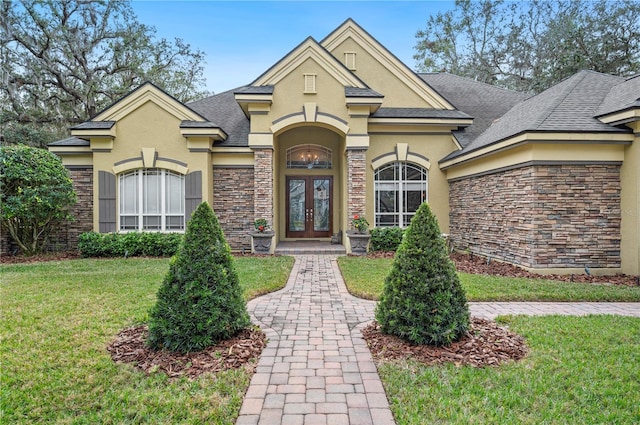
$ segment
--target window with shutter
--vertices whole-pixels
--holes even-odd
[[[119,176],[119,231],[183,231],[185,227],[185,177],[172,171],[161,169],[142,169],[124,173]]]

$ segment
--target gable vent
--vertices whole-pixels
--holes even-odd
[[[315,94],[316,92],[316,74],[304,74],[304,93],[309,94]]]
[[[356,69],[356,52],[345,52],[344,55],[345,60],[344,62],[346,67],[350,70],[355,71]]]

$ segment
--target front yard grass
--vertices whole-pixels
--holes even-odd
[[[517,278],[459,273],[460,279],[469,301],[541,301],[576,302],[581,301],[640,302],[640,287],[632,287],[587,283],[570,283],[539,279]],[[349,256],[338,257],[338,262],[348,289],[351,294],[366,299],[377,300],[382,293],[384,281],[391,268],[393,260],[386,258],[372,258]]]
[[[640,319],[615,316],[597,316],[575,317],[560,316],[530,317],[518,316],[501,319],[512,330],[525,337],[530,348],[530,354],[520,362],[503,365],[498,368],[475,369],[467,366],[458,368],[454,366],[427,367],[414,362],[385,363],[378,367],[397,425],[419,425],[429,423],[463,424],[474,423],[509,424],[636,424],[640,422]]]
[[[0,368],[0,402],[1,422],[14,424],[39,423],[109,424],[132,423],[234,424],[251,376],[245,370],[233,370],[193,380],[181,379],[170,381],[161,372],[147,376],[128,365],[115,365],[105,347],[122,328],[147,321],[147,312],[155,301],[158,288],[168,268],[169,259],[135,259],[93,260],[79,260],[0,266]],[[284,286],[293,261],[291,257],[240,257],[235,260],[246,299]]]

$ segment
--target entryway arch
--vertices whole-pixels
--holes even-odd
[[[316,125],[300,125],[291,127],[274,137],[274,186],[276,202],[274,214],[280,240],[329,240],[332,234],[338,232],[340,225],[340,215],[343,210],[344,155],[345,137],[340,132]]]

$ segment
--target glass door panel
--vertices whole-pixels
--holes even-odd
[[[330,179],[316,179],[313,180],[314,190],[313,192],[314,196],[314,221],[313,232],[329,232],[330,228]]]
[[[306,232],[306,179],[290,179],[288,182],[288,221],[287,232]]]
[[[286,238],[309,238],[330,237],[332,229],[332,177],[295,176],[286,178],[287,189],[286,196],[287,219]]]

